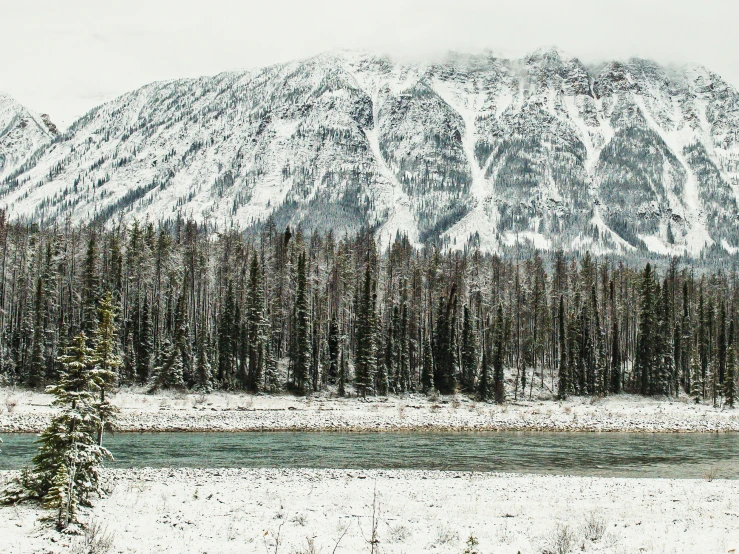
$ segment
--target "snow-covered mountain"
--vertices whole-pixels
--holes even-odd
[[[47,115],[38,115],[25,108],[9,96],[0,91],[0,180],[4,180],[9,175],[17,171],[40,149],[49,145],[52,139],[57,133],[57,129]]]
[[[76,220],[132,218],[173,219],[179,214],[218,225],[248,227],[273,216],[277,225],[300,224],[306,229],[355,230],[362,226],[376,226],[384,243],[401,231],[419,244],[436,237],[460,249],[471,240],[490,250],[522,240],[547,248],[559,247],[622,252],[645,247],[654,252],[697,253],[708,244],[739,248],[739,93],[717,75],[701,67],[666,68],[648,60],[636,59],[590,67],[551,48],[512,61],[485,55],[452,55],[440,63],[409,64],[366,53],[339,52],[257,70],[151,84],[94,109],[37,154],[16,148],[15,159],[28,159],[23,167],[5,162],[0,202],[12,216],[47,221],[69,214]]]

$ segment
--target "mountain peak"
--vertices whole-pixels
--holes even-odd
[[[401,232],[418,244],[433,241],[458,249],[471,244],[492,251],[524,241],[540,248],[588,249],[598,252],[625,252],[640,249],[666,254],[697,253],[708,247],[737,248],[739,212],[734,191],[739,185],[739,98],[736,91],[707,70],[690,68],[681,73],[646,60],[615,61],[589,68],[555,48],[544,48],[519,60],[454,52],[435,62],[413,62],[361,51],[333,51],[305,60],[253,70],[151,84],[95,109],[52,142],[49,118],[20,115],[1,144],[6,151],[1,172],[0,203],[13,217],[49,221],[70,215],[78,221],[143,218],[165,221],[188,216],[216,227],[258,228],[270,218],[277,226],[302,225],[305,230],[332,229],[338,233],[374,226],[384,242]],[[21,143],[32,122],[40,129],[29,143]]]

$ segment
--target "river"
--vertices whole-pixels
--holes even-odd
[[[533,432],[386,432],[382,433],[275,432],[271,433],[126,433],[106,436],[105,444],[115,456],[115,461],[106,463],[107,467],[119,468],[142,467],[249,467],[375,469],[407,469],[506,472],[621,477],[701,478],[710,471],[720,478],[739,479],[739,434],[557,433]],[[0,469],[19,469],[28,464],[36,449],[36,436],[31,434],[5,434],[0,449]]]

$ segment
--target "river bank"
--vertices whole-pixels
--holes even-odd
[[[369,552],[374,512],[379,551],[390,554],[421,552],[462,553],[470,535],[478,541],[477,551],[487,554],[556,552],[557,544],[569,543],[570,551],[601,553],[727,553],[739,547],[739,486],[729,481],[591,478],[434,471],[379,471],[266,469],[139,469],[103,471],[109,494],[82,515],[88,521],[94,521],[112,541],[111,552],[204,553],[276,552],[275,541],[279,535],[279,552],[298,554],[313,552]],[[0,508],[0,552],[71,552],[81,538],[59,534],[38,518],[43,512],[31,504]],[[11,478],[16,472],[0,472],[0,482]]]
[[[149,395],[142,389],[124,389],[112,396],[112,402],[121,410],[115,426],[119,432],[140,431],[348,431],[428,430],[451,431],[573,431],[596,432],[624,431],[643,432],[739,432],[739,409],[717,408],[710,405],[692,403],[687,397],[675,399],[655,399],[629,395],[600,398],[574,397],[562,402],[551,400],[510,401],[503,405],[476,402],[464,396],[430,398],[420,394],[401,397],[341,398],[324,395],[303,398],[286,395],[271,396],[216,392],[206,395],[187,393],[164,393]],[[0,389],[0,433],[23,432],[39,432],[47,425],[53,410],[50,395],[24,390]]]

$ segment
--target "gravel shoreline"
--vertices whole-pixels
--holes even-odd
[[[428,399],[420,395],[400,398],[347,399],[326,397],[304,398],[216,393],[205,397],[194,395],[147,395],[126,390],[115,396],[113,402],[121,409],[115,426],[119,432],[206,432],[325,431],[348,432],[415,431],[534,431],[557,432],[661,432],[669,433],[739,432],[739,410],[716,408],[712,406],[691,404],[686,400],[658,400],[626,395],[599,399],[576,398],[563,402],[548,400],[511,403],[500,406],[486,403],[477,403],[462,397]],[[48,395],[25,391],[15,397],[13,409],[0,412],[0,433],[40,432],[48,423],[53,412]]]

